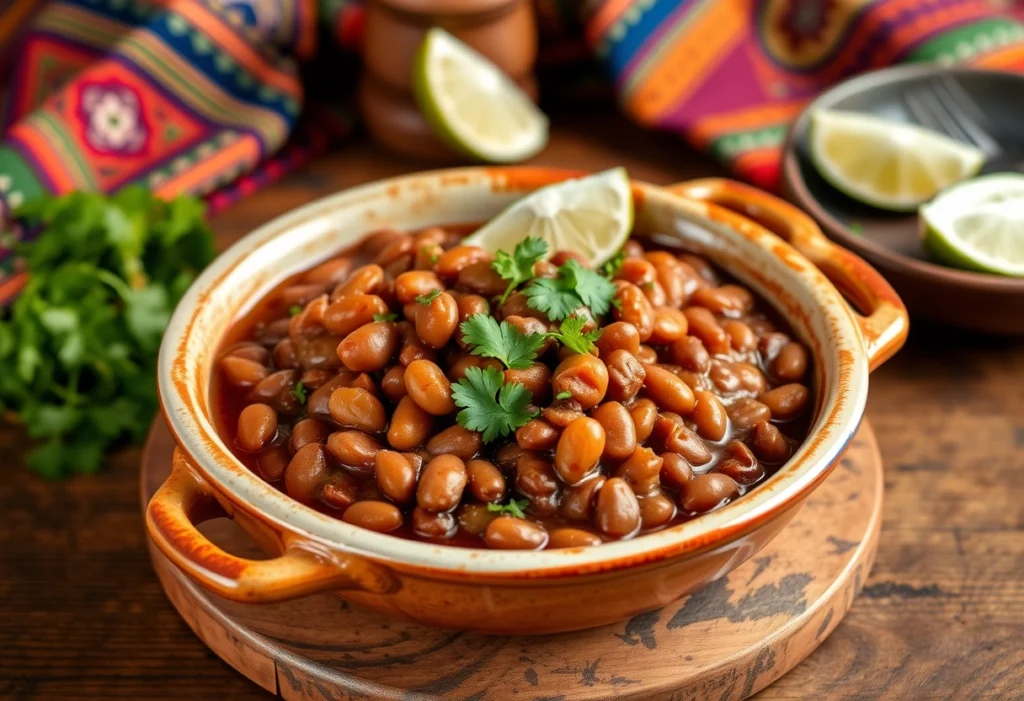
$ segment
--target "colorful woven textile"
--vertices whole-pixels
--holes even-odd
[[[307,161],[349,126],[345,119],[309,119],[298,67],[317,53],[318,25],[333,43],[355,50],[360,42],[363,12],[358,0],[183,0],[0,0],[0,219],[19,202],[45,191],[112,190],[138,181],[165,195],[188,192],[206,196],[218,208]],[[535,0],[544,46],[541,71],[593,54],[603,63],[625,111],[640,124],[675,132],[726,162],[742,177],[769,188],[777,181],[779,149],[787,124],[813,94],[849,75],[901,61],[971,61],[989,67],[1024,70],[1024,6],[993,0]],[[0,238],[0,301],[17,285],[15,265],[7,251],[15,232]]]

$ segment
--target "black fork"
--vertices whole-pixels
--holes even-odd
[[[976,146],[985,154],[986,160],[983,171],[994,172],[1010,170],[1024,171],[1024,160],[1018,153],[1010,153],[992,136],[990,131],[983,126],[987,121],[982,111],[958,82],[951,75],[941,75],[929,79],[922,84],[907,91],[902,99],[910,115],[921,125],[945,134],[961,142]]]

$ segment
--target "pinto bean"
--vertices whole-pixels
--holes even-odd
[[[722,440],[728,429],[728,414],[720,399],[713,393],[705,391],[695,392],[696,403],[691,417],[695,425],[697,432],[702,438],[716,442]]]
[[[661,345],[670,344],[687,335],[688,321],[683,311],[670,307],[659,307],[655,309],[653,330],[649,340],[650,344]]]
[[[406,396],[400,400],[394,411],[387,435],[389,444],[399,450],[412,450],[427,440],[433,425],[433,417],[425,411],[410,397]]]
[[[476,498],[482,502],[496,502],[501,500],[505,493],[506,485],[504,477],[499,469],[492,462],[477,459],[469,461],[466,465],[470,490]]]
[[[377,487],[384,496],[399,504],[407,504],[411,502],[417,486],[418,469],[406,456],[398,452],[389,450],[380,450],[375,457],[375,467]]]
[[[328,306],[324,314],[324,325],[331,334],[344,337],[361,327],[374,321],[373,316],[388,313],[388,307],[382,298],[376,295],[364,294],[347,294],[340,296]]]
[[[645,367],[644,387],[652,399],[662,408],[682,414],[688,414],[694,409],[695,403],[694,393],[686,383],[672,372],[658,365],[649,365]]]
[[[481,433],[464,428],[460,425],[456,424],[437,434],[427,442],[426,449],[430,455],[453,454],[464,460],[468,460],[474,457],[481,450],[483,443]]]
[[[277,413],[270,406],[260,403],[256,403],[246,406],[239,415],[236,437],[236,444],[239,449],[252,453],[258,453],[273,439],[277,431],[278,419]]]
[[[551,549],[574,548],[585,547],[602,544],[601,538],[597,535],[588,531],[574,528],[559,528],[551,531],[547,547]]]
[[[563,493],[559,511],[565,519],[578,521],[589,521],[592,517],[597,493],[606,481],[605,477],[599,473],[594,473],[591,477],[577,484],[566,488]]]
[[[452,513],[443,512],[431,512],[418,506],[412,511],[411,520],[413,530],[416,534],[428,538],[446,538],[455,534],[457,523]]]
[[[392,531],[400,527],[403,520],[402,515],[398,508],[386,502],[369,500],[355,502],[345,510],[342,518],[346,522],[370,530],[384,533]]]
[[[663,494],[659,493],[644,497],[639,501],[642,530],[647,531],[659,528],[670,522],[676,513],[676,507],[672,500]]]
[[[404,373],[405,388],[411,398],[422,408],[429,413],[437,416],[441,416],[451,413],[456,409],[452,396],[451,382],[447,379],[439,366],[428,360],[416,360],[409,364]]]
[[[357,472],[370,475],[375,468],[376,455],[383,448],[377,441],[365,433],[357,430],[348,430],[334,433],[329,436],[326,445],[326,450],[339,462]]]
[[[595,511],[595,519],[598,529],[607,535],[617,538],[623,538],[630,537],[638,531],[641,525],[640,508],[636,496],[625,480],[618,478],[613,478],[606,481],[598,493]]]
[[[315,500],[320,483],[327,477],[330,471],[323,446],[312,442],[300,449],[292,458],[285,471],[285,489],[288,495],[301,503],[310,504]]]
[[[695,477],[691,480],[684,484],[680,492],[680,504],[683,510],[692,513],[705,513],[714,509],[738,495],[739,488],[736,482],[727,475],[716,473],[707,473]]]
[[[801,414],[809,406],[810,393],[806,386],[794,383],[780,386],[761,394],[759,398],[761,402],[769,408],[772,418],[776,420],[789,420]]]
[[[461,498],[468,479],[465,463],[458,456],[446,454],[435,457],[427,463],[420,478],[416,493],[418,505],[423,509],[434,512],[449,512],[457,506]]]
[[[642,399],[633,403],[629,408],[630,415],[635,427],[637,444],[644,443],[650,437],[655,425],[658,412],[657,407],[650,399]]]
[[[218,365],[226,381],[233,386],[243,388],[253,387],[266,378],[270,371],[262,364],[248,358],[235,356],[225,356],[218,361]]]
[[[380,265],[370,264],[354,270],[346,280],[335,287],[331,294],[330,299],[332,303],[346,295],[357,294],[363,295],[374,294],[381,290],[384,282],[384,271]]]
[[[613,316],[616,320],[632,324],[637,330],[640,342],[646,342],[652,335],[654,328],[654,309],[649,300],[638,287],[628,282],[618,281],[615,298],[618,300],[617,305],[613,310]]]
[[[555,467],[560,477],[568,484],[575,484],[583,480],[589,472],[597,466],[605,447],[606,435],[601,423],[591,417],[581,417],[572,422],[561,434],[555,452]]]
[[[608,358],[613,351],[624,350],[634,355],[639,352],[640,344],[640,337],[636,327],[627,322],[617,321],[606,326],[601,336],[596,343],[602,358]]]
[[[636,428],[630,414],[620,402],[604,402],[592,412],[591,417],[599,423],[604,430],[605,440],[603,457],[613,460],[624,460],[632,455],[637,446]]]
[[[752,448],[757,457],[761,460],[768,463],[781,463],[787,460],[791,454],[791,447],[789,442],[777,427],[764,420],[754,425],[750,439]]]
[[[610,352],[607,356],[605,361],[608,374],[608,382],[607,397],[615,401],[627,401],[633,398],[643,385],[646,373],[644,365],[631,353],[624,349],[618,349]]]
[[[545,546],[549,537],[547,532],[541,525],[522,519],[506,516],[500,516],[489,523],[484,533],[484,539],[488,546],[497,549],[530,550],[539,550]]]
[[[615,476],[624,479],[636,495],[648,495],[660,491],[660,473],[664,460],[653,452],[649,447],[638,447],[626,461],[617,469]]]
[[[606,365],[600,359],[588,354],[577,354],[568,357],[559,364],[552,375],[552,387],[555,395],[568,391],[584,410],[594,407],[603,399],[608,389],[609,377]]]
[[[347,369],[357,372],[375,372],[381,370],[391,361],[398,347],[399,335],[395,325],[389,322],[373,322],[360,327],[346,336],[337,349],[338,356]]]
[[[558,442],[560,435],[560,430],[541,418],[534,418],[517,429],[515,435],[517,443],[525,450],[544,451],[553,449]]]
[[[359,429],[368,433],[378,433],[383,431],[387,421],[384,408],[379,399],[364,389],[353,387],[343,387],[335,390],[330,397],[328,410],[332,419],[342,427]]]
[[[444,347],[452,337],[458,325],[458,307],[453,297],[447,292],[443,292],[428,304],[420,305],[416,312],[415,325],[417,335],[426,344],[435,349]]]
[[[402,305],[413,303],[417,297],[427,295],[435,290],[444,290],[444,285],[435,273],[428,271],[416,270],[403,273],[395,279],[395,298]]]

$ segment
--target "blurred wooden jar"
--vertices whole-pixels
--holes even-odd
[[[418,111],[412,91],[411,76],[414,57],[428,29],[435,26],[443,28],[487,57],[512,78],[535,100],[537,88],[533,72],[537,49],[537,32],[531,3],[527,0],[367,0],[363,54],[363,71],[358,92],[360,108],[366,124],[373,136],[390,149],[403,154],[424,158],[452,160],[453,153],[434,133]]]

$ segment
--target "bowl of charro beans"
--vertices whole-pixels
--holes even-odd
[[[525,238],[510,251],[485,251],[462,240],[518,197],[575,174],[539,168],[482,168],[426,173],[363,186],[306,206],[259,229],[225,252],[188,292],[171,321],[158,365],[161,402],[177,443],[171,475],[147,507],[147,527],[155,543],[175,564],[213,592],[238,601],[272,602],[329,590],[362,605],[436,626],[515,634],[551,633],[607,624],[664,605],[705,585],[746,560],[778,533],[838,460],[863,415],[870,370],[900,348],[907,332],[907,315],[891,288],[864,262],[826,240],[804,214],[771,196],[734,182],[707,179],[665,188],[634,182],[635,223],[630,239],[613,259],[596,268],[572,250],[549,250],[542,240]],[[228,553],[207,540],[194,524],[225,512],[273,557],[251,561]]]

